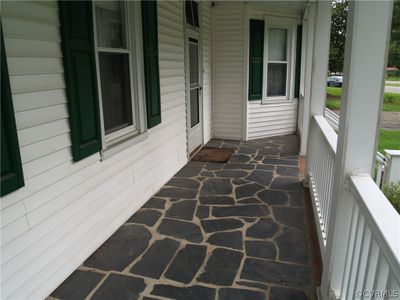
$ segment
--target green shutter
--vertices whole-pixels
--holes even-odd
[[[94,51],[93,20],[92,17],[92,1],[59,1],[62,42],[66,88],[67,93],[72,144],[73,161],[78,161],[95,153],[101,150],[101,135],[96,70]]]
[[[250,20],[250,36],[249,59],[249,94],[248,96],[249,100],[258,100],[262,99],[263,75],[263,65],[264,31],[264,21],[260,20]]]
[[[298,25],[297,30],[296,50],[296,56],[295,75],[295,83],[294,96],[295,98],[299,98],[300,90],[300,85],[301,65],[301,61],[302,51],[301,53],[302,47],[302,25]]]
[[[24,182],[19,147],[13,105],[6,58],[4,43],[3,33],[1,30],[1,188],[0,195],[3,196],[24,186]]]
[[[144,60],[145,82],[146,105],[147,115],[147,124],[148,128],[153,127],[161,122],[160,88],[158,53],[158,44],[157,1],[142,1],[141,5],[142,11],[142,22],[143,40]]]

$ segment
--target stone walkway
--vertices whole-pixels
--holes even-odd
[[[50,298],[67,299],[163,299],[167,298],[191,300],[224,299],[274,300],[295,299],[315,299],[315,279],[319,277],[313,263],[314,244],[309,239],[310,226],[306,222],[307,210],[299,177],[298,162],[298,141],[295,135],[244,142],[213,140],[206,146],[235,148],[236,152],[227,164],[190,162],[183,168],[152,198],[121,227],[60,286],[54,291]]]

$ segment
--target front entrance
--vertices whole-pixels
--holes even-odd
[[[187,112],[187,121],[188,143],[188,152],[189,154],[202,145],[203,136],[202,127],[202,84],[201,86],[202,79],[200,70],[202,70],[200,56],[199,33],[194,31],[188,30],[186,34],[186,90]]]

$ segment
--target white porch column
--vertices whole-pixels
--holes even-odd
[[[313,42],[311,57],[313,61],[309,61],[309,56],[307,52],[307,68],[306,73],[310,73],[311,77],[306,83],[305,96],[304,102],[303,131],[307,133],[307,136],[302,136],[300,154],[305,155],[306,151],[310,121],[313,115],[323,115],[324,111],[326,96],[326,80],[328,72],[329,53],[332,5],[330,1],[318,1],[316,4],[316,12],[313,11],[313,6],[310,6],[310,12],[307,31],[309,33],[314,32],[307,37],[307,42]],[[315,21],[311,20],[315,14]]]
[[[350,211],[346,204],[350,196],[345,183],[347,175],[361,173],[372,173],[375,158],[376,142],[384,85],[384,75],[391,22],[393,1],[349,1],[344,67],[344,76],[340,119],[331,210],[330,215],[329,228],[325,256],[323,264],[323,273],[321,287],[322,299],[327,299],[334,290],[336,296],[340,294],[345,262],[344,258],[346,250],[342,242],[348,238],[348,229],[351,218]]]

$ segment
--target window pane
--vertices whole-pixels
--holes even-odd
[[[267,83],[267,96],[285,96],[286,94],[286,77],[287,65],[284,63],[270,63],[268,64]]]
[[[197,85],[199,80],[198,75],[198,48],[197,40],[190,38],[189,41],[189,60],[190,80],[190,84],[193,85]]]
[[[197,88],[190,90],[190,119],[191,127],[193,127],[197,124],[199,123],[199,89]]]
[[[129,58],[127,54],[99,53],[100,74],[101,84],[104,125],[106,135],[133,124],[132,115],[132,107],[130,87],[129,68]]]
[[[115,48],[126,48],[126,37],[125,10],[124,5],[122,1],[99,1],[95,3],[96,9],[96,21],[98,46],[102,47]]]
[[[199,22],[198,7],[198,3],[192,0],[187,0],[185,1],[185,5],[186,23],[199,28]]]
[[[268,60],[271,61],[286,61],[286,57],[287,37],[287,29],[273,28],[269,28],[268,33]]]

